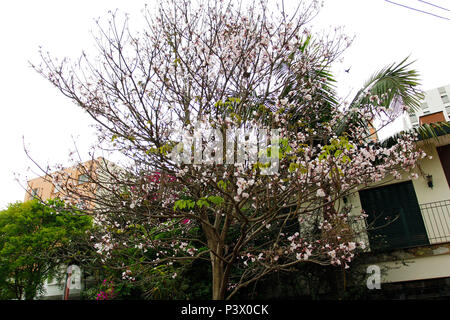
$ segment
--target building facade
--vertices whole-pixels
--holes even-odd
[[[446,122],[450,121],[450,84],[441,87],[426,91],[424,94],[424,98],[421,103],[420,110],[415,111],[411,111],[408,116],[405,117],[405,129],[417,128],[419,126],[423,124],[437,122],[445,121]]]
[[[389,177],[369,188],[365,188],[350,196],[350,201],[353,205],[352,214],[357,215],[363,210],[367,216],[367,232],[372,263],[383,270],[381,277],[381,287],[388,290],[384,294],[384,298],[397,299],[431,299],[450,298],[450,130],[437,131],[438,137],[422,136],[416,145],[427,153],[427,158],[420,160],[413,172],[417,174],[417,179],[412,179],[410,174],[404,172],[399,180]],[[420,111],[410,114],[408,118],[410,130],[426,123],[448,122],[450,110],[450,85],[427,91]]]

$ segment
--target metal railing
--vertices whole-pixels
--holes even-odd
[[[420,208],[429,240],[431,244],[450,242],[450,198],[449,200],[445,200],[422,204],[420,204]]]

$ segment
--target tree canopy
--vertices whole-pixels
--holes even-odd
[[[0,293],[2,298],[32,299],[42,291],[44,282],[48,277],[54,275],[62,264],[70,261],[65,253],[66,247],[84,235],[92,223],[90,218],[78,211],[67,211],[62,201],[52,200],[44,204],[36,200],[23,203],[19,202],[9,205],[7,209],[0,212]]]
[[[105,174],[91,177],[99,191],[89,200],[97,205],[87,208],[99,228],[92,237],[102,262],[122,271],[122,280],[148,284],[150,292],[155,273],[162,273],[168,278],[177,277],[176,269],[201,258],[211,263],[212,299],[230,298],[240,289],[274,272],[293,270],[293,266],[300,263],[313,263],[348,268],[356,253],[368,245],[357,227],[363,224],[361,215],[349,215],[352,209],[343,198],[391,174],[397,175],[400,170],[410,170],[425,154],[416,148],[414,134],[405,134],[392,147],[370,142],[369,124],[382,114],[392,115],[393,105],[399,101],[403,109],[413,108],[420,95],[416,72],[403,62],[382,70],[358,94],[352,103],[346,103],[335,95],[330,69],[351,40],[337,32],[321,37],[312,33],[307,24],[318,12],[318,1],[301,2],[296,11],[288,14],[282,5],[277,12],[270,10],[266,1],[257,1],[246,7],[240,2],[218,0],[196,5],[188,1],[168,1],[160,2],[157,12],[145,9],[146,29],[139,33],[133,31],[113,13],[105,29],[99,23],[98,56],[93,58],[84,53],[76,63],[64,58],[61,62],[42,52],[42,63],[34,67],[59,90],[90,115],[98,123],[99,149],[115,150],[129,157],[131,163],[120,170],[105,169]],[[66,195],[75,199],[76,188],[67,187]]]

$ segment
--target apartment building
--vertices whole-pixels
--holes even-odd
[[[107,163],[105,159],[100,157],[94,160],[90,160],[72,167],[63,169],[32,179],[27,182],[27,191],[25,195],[24,201],[30,200],[36,197],[45,201],[45,200],[64,197],[68,190],[69,189],[78,188],[79,191],[84,190],[87,196],[93,193],[95,190],[89,188],[89,181],[97,175],[98,170],[103,162]]]
[[[422,124],[445,121],[447,122],[450,121],[450,84],[448,85],[429,90],[424,93],[425,94],[424,98],[421,103],[420,110],[415,111],[411,111],[405,119],[405,129],[416,128]]]

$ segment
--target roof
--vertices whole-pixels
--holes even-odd
[[[440,122],[436,123],[424,124],[416,128],[414,128],[408,131],[403,131],[392,136],[388,138],[381,142],[384,147],[389,147],[397,143],[397,141],[401,136],[407,132],[417,132],[418,136],[418,141],[423,141],[428,139],[435,138],[449,134],[450,134],[450,122]]]

